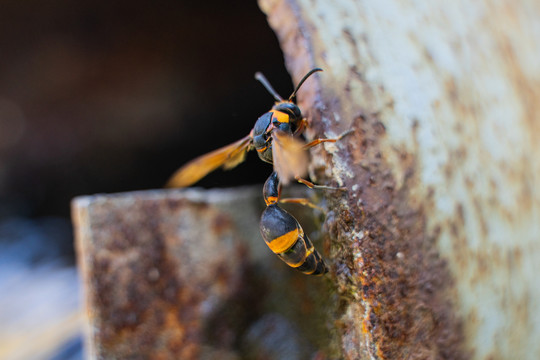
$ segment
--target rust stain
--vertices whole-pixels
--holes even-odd
[[[202,264],[209,273],[207,277],[199,272],[189,273],[190,264],[181,264],[174,248],[193,243],[193,239],[178,237],[176,221],[187,214],[186,210],[198,212],[197,218],[208,220],[216,239],[232,232],[233,222],[207,205],[194,203],[188,204],[187,200],[163,202],[163,206],[168,214],[171,208],[177,212],[172,227],[166,222],[160,223],[154,219],[166,219],[158,214],[164,210],[152,202],[135,199],[127,212],[125,207],[111,201],[91,208],[94,232],[100,233],[92,237],[99,243],[85,243],[84,255],[90,283],[87,288],[92,325],[95,329],[93,342],[98,357],[113,357],[118,358],[141,357],[152,359],[198,359],[203,345],[209,342],[203,335],[207,320],[202,311],[202,304],[211,294],[219,298],[243,298],[245,291],[240,288],[246,285],[238,277],[243,267],[244,250],[237,248],[219,250],[232,252],[219,255],[228,264],[220,263],[219,256]],[[253,311],[236,312],[236,321],[240,322]],[[231,332],[229,323],[221,321],[220,328]],[[201,252],[208,252],[209,244],[201,245]],[[236,268],[230,269],[231,263]]]
[[[137,358],[160,359],[237,358],[245,356],[244,342],[248,333],[265,313],[280,312],[288,323],[297,325],[291,347],[299,345],[307,355],[318,349],[317,356],[326,359],[328,332],[317,315],[328,304],[321,294],[325,288],[324,279],[306,280],[305,276],[295,273],[271,255],[270,250],[252,245],[257,241],[264,246],[263,240],[250,235],[258,233],[257,222],[246,221],[259,207],[260,191],[258,187],[249,190],[251,194],[243,199],[244,189],[214,192],[191,190],[181,191],[153,191],[109,196],[102,195],[77,199],[74,204],[78,252],[85,287],[91,339],[88,344],[95,358]],[[282,335],[277,329],[271,328],[263,340]],[[306,229],[312,227],[305,218]]]
[[[439,258],[433,238],[429,238],[425,230],[425,210],[421,206],[411,207],[407,191],[415,181],[414,156],[404,153],[400,155],[407,166],[405,183],[398,189],[377,149],[378,140],[385,135],[380,129],[380,121],[376,118],[367,117],[367,121],[357,121],[353,124],[359,128],[364,139],[346,139],[347,142],[367,142],[371,145],[365,147],[364,159],[370,159],[367,167],[354,167],[354,178],[346,185],[350,190],[354,186],[360,187],[355,196],[350,193],[347,205],[352,217],[363,220],[356,223],[351,233],[338,234],[338,242],[348,242],[352,233],[368,233],[358,240],[358,245],[349,258],[359,258],[363,260],[349,263],[356,277],[352,281],[361,285],[362,301],[366,310],[363,325],[376,350],[373,354],[382,359],[408,358],[413,359],[438,358],[449,359],[463,359],[467,357],[462,348],[463,339],[462,326],[453,311],[453,307],[447,295],[451,288],[452,281],[445,262]],[[355,197],[361,197],[363,207],[359,208]],[[350,281],[337,276],[336,281]]]
[[[343,139],[339,145],[340,162],[353,174],[353,178],[342,177],[349,192],[345,195],[333,194],[327,198],[330,212],[324,227],[331,239],[330,254],[333,260],[331,270],[340,299],[336,319],[340,333],[343,356],[347,359],[363,358],[368,355],[378,359],[465,359],[469,356],[463,349],[464,338],[462,325],[454,310],[449,294],[453,292],[453,283],[447,264],[440,258],[436,248],[436,239],[426,233],[426,210],[420,202],[411,201],[408,191],[418,180],[414,156],[401,150],[399,154],[405,168],[405,179],[399,187],[379,149],[380,140],[386,136],[385,126],[379,114],[356,108],[351,89],[351,80],[347,85],[332,83],[332,79],[325,78],[319,83],[311,82],[305,86],[311,90],[299,96],[302,109],[309,109],[310,127],[314,136],[324,137],[325,132],[335,133],[339,123],[334,114],[340,114],[340,123],[350,124],[355,132]],[[317,63],[314,59],[324,59],[324,52],[315,54],[313,43],[317,41],[317,28],[307,23],[295,0],[260,1],[281,43],[289,69],[295,78]],[[314,149],[312,153],[317,164],[333,164],[333,157],[322,149]],[[321,183],[332,183],[331,175],[325,171],[316,171],[317,181]],[[361,78],[356,69],[346,79]],[[374,98],[365,86],[361,88],[367,98]],[[344,89],[344,93],[333,94],[334,89]],[[461,226],[456,224],[453,232],[458,233]],[[353,47],[356,42],[345,35]],[[347,104],[340,103],[337,98],[347,100]],[[455,156],[465,156],[464,149]],[[386,110],[393,111],[390,102]]]

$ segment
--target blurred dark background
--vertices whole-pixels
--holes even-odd
[[[71,198],[80,195],[160,188],[176,169],[191,158],[232,142],[248,134],[257,118],[271,107],[273,99],[253,77],[255,71],[262,71],[280,94],[288,95],[292,88],[276,38],[255,2],[229,1],[186,2],[182,1],[96,1],[86,3],[63,0],[31,1],[4,1],[0,6],[0,276],[0,289],[18,297],[11,286],[24,284],[24,280],[45,281],[38,277],[50,263],[73,267],[73,242],[69,217]],[[249,154],[247,162],[230,172],[216,171],[198,184],[205,187],[222,187],[264,182],[271,169],[256,158],[256,154]],[[15,281],[8,281],[13,272],[15,263],[37,271]],[[33,286],[26,284],[20,291],[31,291]],[[5,322],[0,331],[11,331]]]
[[[1,216],[69,216],[69,199],[76,195],[100,192],[114,192],[161,187],[175,169],[192,157],[238,139],[248,133],[256,119],[272,105],[273,99],[253,77],[255,71],[262,70],[280,92],[287,94],[291,88],[277,40],[255,2],[199,2],[164,1],[150,2],[117,1],[113,2],[96,1],[86,5],[57,0],[49,1],[4,2],[0,14],[0,166]],[[251,166],[268,169],[257,161],[250,161],[233,173],[219,173],[201,183],[205,186],[224,186],[263,181],[267,171],[255,171]]]

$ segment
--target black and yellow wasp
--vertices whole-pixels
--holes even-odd
[[[264,240],[271,250],[290,266],[306,274],[321,275],[328,272],[324,261],[304,232],[297,220],[287,212],[278,206],[278,201],[304,203],[304,199],[280,199],[281,184],[288,184],[293,178],[309,187],[336,189],[329,187],[316,185],[302,178],[307,172],[308,160],[306,149],[323,142],[335,142],[345,134],[333,139],[318,139],[306,144],[299,138],[308,123],[293,100],[301,85],[313,74],[323,69],[314,68],[303,77],[289,98],[285,100],[276,92],[261,73],[256,73],[256,77],[276,100],[271,110],[259,117],[250,133],[238,141],[192,160],[175,172],[167,184],[168,187],[186,187],[196,182],[217,168],[231,169],[244,161],[247,151],[255,149],[260,159],[273,165],[274,170],[264,185],[263,194],[267,207],[261,216],[260,229]]]

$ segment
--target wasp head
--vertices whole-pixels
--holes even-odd
[[[292,126],[293,130],[297,128],[302,120],[303,117],[300,109],[297,105],[290,101],[282,101],[276,103],[272,108],[272,110],[278,111],[289,115],[289,120]]]

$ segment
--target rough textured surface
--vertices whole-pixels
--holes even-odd
[[[311,67],[318,66],[326,70],[299,91],[300,107],[310,115],[311,136],[331,136],[351,128],[357,130],[337,144],[313,149],[312,171],[321,183],[339,183],[349,188],[348,196],[328,198],[330,213],[325,225],[328,233],[339,240],[331,243],[332,273],[341,301],[336,318],[344,358],[417,359],[499,359],[510,358],[533,359],[540,357],[540,288],[534,278],[540,271],[539,215],[540,201],[540,126],[536,118],[540,104],[540,51],[538,19],[540,15],[540,4],[529,1],[440,2],[358,1],[259,0],[260,5],[281,42],[289,70],[296,81]]]
[[[197,359],[202,358],[238,359],[254,353],[253,359],[282,359],[283,352],[294,354],[290,359],[304,359],[327,349],[328,330],[320,320],[328,299],[323,279],[301,275],[283,264],[264,244],[258,229],[258,220],[263,206],[260,186],[231,190],[207,191],[192,189],[181,191],[152,191],[76,198],[73,203],[73,220],[75,226],[79,264],[84,282],[87,322],[87,350],[91,358]],[[300,217],[306,230],[313,234],[308,217]]]

